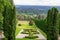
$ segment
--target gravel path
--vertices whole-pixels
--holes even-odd
[[[23,33],[23,28],[18,34],[16,37],[17,38],[24,38],[24,37],[29,35],[27,34],[21,34],[22,31]],[[37,34],[33,36],[37,36],[40,37],[36,39],[41,39],[46,40],[46,38],[40,33],[41,34]]]
[[[23,28],[18,34],[16,37],[17,38],[24,38],[24,37],[29,35],[26,34],[21,34],[22,31],[23,33]]]
[[[3,37],[4,39],[4,35],[2,34],[0,34],[0,40],[2,40]]]
[[[59,35],[58,40],[60,40],[60,36]]]

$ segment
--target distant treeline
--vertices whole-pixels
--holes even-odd
[[[40,19],[45,19],[46,17],[46,15],[29,15],[23,14],[25,15],[19,14],[17,16],[16,14],[16,19],[19,20],[24,20],[28,21],[33,18]]]

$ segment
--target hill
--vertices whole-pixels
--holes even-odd
[[[31,14],[29,15],[36,14],[47,14],[48,9],[52,8],[52,6],[34,6],[28,5],[30,6],[26,5],[16,5],[16,7],[17,13],[22,14]],[[53,6],[56,7],[60,12],[60,6]]]

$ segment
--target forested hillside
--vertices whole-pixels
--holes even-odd
[[[16,7],[17,13],[22,14],[22,13],[25,14],[47,14],[48,9],[49,9],[53,6],[30,6],[24,5],[26,6],[20,5],[16,5]],[[59,11],[60,11],[60,6],[55,6]]]

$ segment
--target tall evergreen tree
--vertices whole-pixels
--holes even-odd
[[[58,28],[58,18],[57,20],[58,16],[58,12],[57,8],[53,7],[53,8],[48,10],[47,21],[47,40],[58,40],[58,31],[59,33]]]
[[[59,36],[60,34],[60,12],[59,14]]]
[[[3,29],[6,40],[15,40],[15,31],[16,27],[14,26],[16,26],[16,22],[14,21],[16,21],[16,17],[14,16],[16,16],[15,7],[13,4],[14,3],[10,1],[12,0],[0,0],[0,13],[3,14],[3,18],[4,16],[3,21]]]
[[[2,12],[4,11],[4,0],[0,0],[0,32],[3,28],[2,26],[3,20]]]
[[[60,34],[60,19],[59,21],[59,36]]]

